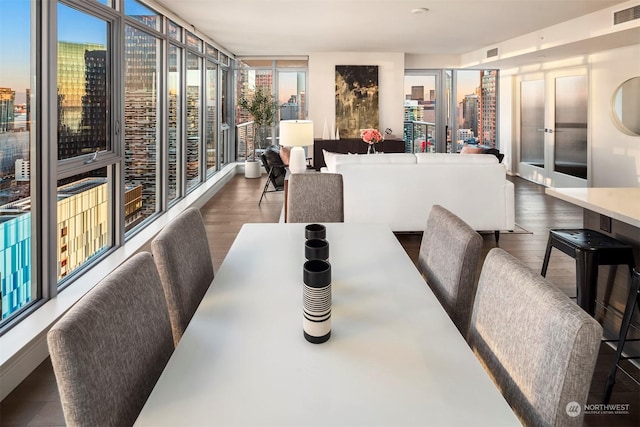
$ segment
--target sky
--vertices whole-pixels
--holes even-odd
[[[30,0],[0,0],[0,65],[0,87],[8,87],[19,92],[24,92],[29,86],[30,28]]]
[[[31,0],[0,0],[0,65],[0,87],[9,87],[16,91],[16,95],[23,94],[29,86],[30,54]],[[85,43],[97,43],[106,45],[106,22],[82,13],[62,4],[58,4],[58,40]],[[135,13],[138,9],[130,6],[131,13]],[[128,5],[133,4],[129,0]]]

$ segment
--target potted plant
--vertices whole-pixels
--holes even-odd
[[[263,88],[257,87],[252,97],[243,97],[238,102],[239,106],[249,112],[253,118],[254,133],[253,150],[252,158],[245,158],[245,177],[260,177],[259,165],[256,153],[256,147],[265,148],[263,145],[270,128],[274,123],[278,106],[274,96]]]

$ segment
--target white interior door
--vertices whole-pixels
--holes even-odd
[[[518,173],[523,178],[551,187],[586,187],[588,174],[588,78],[586,69],[572,69],[522,76],[519,82],[520,128],[520,145],[519,150],[520,158]]]

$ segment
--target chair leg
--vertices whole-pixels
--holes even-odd
[[[609,403],[617,372],[620,359],[621,359],[628,331],[633,313],[636,307],[637,307],[640,313],[640,274],[631,268],[631,278],[632,278],[621,326],[620,329],[618,343],[615,357],[606,383],[604,396],[603,400],[605,404]]]
[[[553,236],[550,234],[548,240],[544,258],[542,267],[541,272],[541,276],[546,277],[547,270],[550,258],[552,247]]]
[[[267,180],[263,189],[263,191],[258,204],[260,207],[261,202],[267,191],[270,181],[272,172],[274,168],[270,168],[269,171],[269,173],[267,177]]]

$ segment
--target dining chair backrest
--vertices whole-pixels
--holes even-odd
[[[202,216],[198,208],[192,207],[186,209],[167,224],[152,241],[151,250],[159,272],[167,303],[175,345],[177,345],[214,277],[214,270],[206,230]]]
[[[584,411],[602,336],[602,326],[550,282],[501,249],[493,248],[487,256],[480,275],[468,337],[469,344],[505,398],[524,425],[549,426],[582,426]]]
[[[482,243],[482,237],[460,218],[440,205],[435,205],[431,208],[421,243],[418,260],[418,268],[434,293],[461,333],[466,337],[473,306],[477,283],[477,271],[481,255]]]
[[[287,222],[297,223],[306,222],[344,222],[344,203],[342,175],[333,173],[315,173],[290,174],[287,193]]]
[[[91,290],[50,329],[47,336],[48,346],[60,396],[66,424],[70,426],[124,426],[133,424],[157,381],[174,349],[166,304],[157,270],[151,255],[146,251],[135,255],[118,267]]]

